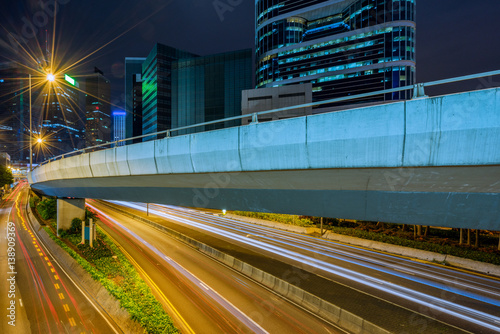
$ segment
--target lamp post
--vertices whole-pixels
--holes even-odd
[[[32,126],[32,95],[31,93],[32,89],[31,74],[29,74],[29,116],[30,120],[29,133],[29,137],[30,161],[29,172],[33,171],[32,170],[32,155],[33,157],[32,149],[33,145]],[[48,72],[47,77],[46,76],[47,81],[52,82],[55,80],[55,76],[53,74],[49,73]],[[40,140],[39,138],[39,142],[40,144]]]
[[[31,92],[32,88],[31,78],[31,74],[29,74],[29,119],[30,117],[29,124],[29,141],[30,157],[29,162],[30,160],[29,172],[33,171],[32,170],[32,123],[32,96]]]

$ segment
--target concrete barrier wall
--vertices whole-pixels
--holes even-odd
[[[126,176],[131,175],[128,160],[128,150],[126,146],[121,146],[107,151],[106,160],[108,168],[110,175],[115,176]]]
[[[75,159],[64,159],[60,160],[60,172],[63,178],[70,178],[74,175],[78,175],[80,177],[92,177],[93,175],[90,169],[89,154],[85,154],[81,155],[75,157]]]
[[[241,171],[239,144],[239,136],[240,128],[236,127],[222,130],[198,133],[190,135],[191,137],[190,154],[193,167],[195,173],[200,173],[224,171]]]
[[[147,142],[126,146],[127,150],[127,159],[130,170],[130,175],[144,175],[157,174],[156,162],[154,157],[155,147],[155,141]]]
[[[162,146],[166,146],[167,150],[161,155],[156,157],[158,166],[163,166],[158,170],[162,170],[165,173],[193,173],[194,170],[190,152],[191,142],[191,135],[185,135],[183,136],[173,137],[164,139],[161,143]]]
[[[242,170],[269,170],[292,169],[305,169],[309,168],[307,153],[306,138],[306,126],[307,122],[305,116],[291,119],[275,121],[249,125],[240,127],[240,137],[239,141],[241,161]]]
[[[94,177],[105,177],[110,176],[110,174],[107,165],[106,156],[108,151],[112,153],[112,148],[111,150],[107,150],[94,152],[89,153],[89,160],[92,171]],[[69,158],[67,159],[71,159],[73,158]]]
[[[178,232],[142,217],[137,216],[129,212],[120,210],[114,206],[110,206],[104,202],[100,203],[107,205],[112,209],[132,218],[143,222],[195,248],[214,259],[225,264],[251,278],[259,282],[287,299],[292,301],[330,321],[351,332],[355,333],[378,334],[389,334],[390,332],[356,315],[346,311],[337,306],[322,299],[281,279],[274,276],[209,246]]]
[[[408,101],[406,113],[406,137],[404,155],[404,166],[479,165],[499,164],[500,160],[500,151],[497,146],[500,141],[500,89],[490,89],[426,99]]]
[[[391,104],[317,115],[307,117],[307,144],[310,168],[330,168],[371,167],[401,167],[405,128],[405,102]]]
[[[500,164],[500,152],[497,148],[500,137],[500,117],[499,88],[389,104],[249,125],[239,127],[186,135],[130,145],[125,147],[90,153],[90,165],[94,177],[155,174],[277,170],[343,168],[479,165]],[[38,167],[32,178],[33,182],[41,182],[55,179],[88,177],[87,159],[76,156],[64,159],[64,165],[57,161]]]

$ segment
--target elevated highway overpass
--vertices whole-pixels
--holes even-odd
[[[48,196],[120,200],[170,204],[190,207],[283,213],[424,225],[500,230],[500,89],[496,88],[321,114],[178,136],[77,155],[49,162],[36,169],[27,177],[33,189]]]

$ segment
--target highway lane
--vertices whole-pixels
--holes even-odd
[[[102,228],[123,247],[136,264],[141,267],[140,271],[154,289],[156,293],[183,332],[210,333],[344,333],[339,328],[324,321],[295,305],[284,300],[264,287],[229,268],[211,259],[190,247],[165,235],[157,230],[145,224],[141,224],[94,201],[88,201],[88,205],[99,214]]]
[[[149,204],[149,212],[163,217],[174,222],[215,236],[228,242],[242,245],[248,248],[263,252],[270,257],[294,264],[300,268],[380,298],[462,329],[475,333],[497,333],[500,329],[500,280],[494,277],[392,255],[330,241],[233,220],[223,217],[218,217],[191,209],[169,206]],[[119,203],[136,209],[145,210],[145,205],[137,203]]]
[[[27,201],[28,187],[23,182],[3,204],[0,219],[0,224],[3,232],[9,227],[10,239],[1,238],[0,245],[2,256],[0,263],[0,277],[3,283],[6,275],[10,278],[15,278],[15,284],[9,285],[6,292],[6,285],[2,284],[0,299],[2,303],[0,333],[122,333],[111,321],[103,316],[102,311],[96,309],[93,304],[73,282],[79,278],[69,278],[45,247],[30,224],[25,209]],[[9,263],[5,256],[9,241],[15,243],[15,262]],[[12,312],[6,308],[14,301],[16,310]],[[7,315],[16,315],[9,319]],[[14,318],[15,322],[9,323]]]

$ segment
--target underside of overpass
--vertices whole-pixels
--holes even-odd
[[[84,154],[48,163],[36,169],[29,177],[32,187],[49,196],[135,201],[217,209],[271,212],[424,225],[500,230],[500,89],[485,90],[297,118],[174,137]]]
[[[204,208],[283,213],[412,224],[497,230],[499,226],[498,209],[500,205],[500,181],[493,185],[483,181],[499,176],[500,166],[482,167],[404,168],[355,169],[288,171],[215,173],[129,176],[125,177],[91,178],[49,181],[38,184],[34,187],[47,195],[61,197],[74,197],[145,202]],[[474,178],[473,174],[482,176]],[[461,193],[455,190],[462,188]]]

